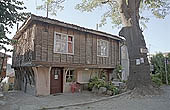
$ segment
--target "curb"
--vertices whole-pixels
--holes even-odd
[[[40,109],[37,110],[43,110],[54,109],[58,109],[72,106],[76,106],[85,105],[98,102],[103,101],[110,99],[119,97],[123,95],[130,94],[131,92],[132,91],[129,91],[116,95],[108,97],[106,97],[96,100],[85,102],[78,103],[72,104],[62,105],[54,107],[43,107]]]
[[[4,96],[2,92],[0,92],[0,98],[3,98]]]

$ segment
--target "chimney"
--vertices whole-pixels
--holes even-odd
[[[98,24],[96,24],[96,30],[98,30]]]
[[[19,23],[17,23],[17,32],[19,28]]]

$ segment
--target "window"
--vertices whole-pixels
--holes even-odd
[[[66,82],[70,82],[74,81],[74,70],[66,70],[67,74],[66,72]]]
[[[97,41],[97,55],[103,57],[107,57],[108,55],[108,41],[102,40],[101,39]]]
[[[58,53],[73,54],[74,53],[73,50],[74,49],[73,45],[74,41],[73,43],[74,39],[73,41],[73,36],[70,36],[69,34],[69,36],[65,34],[55,32],[54,35],[54,53]]]
[[[72,36],[68,36],[68,53],[73,53],[73,37]]]

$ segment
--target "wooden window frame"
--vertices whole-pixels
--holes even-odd
[[[67,71],[65,77],[66,83],[70,83],[73,82],[74,78],[75,78],[75,70],[73,69],[68,69],[70,70],[65,70]],[[71,78],[72,81],[67,81],[67,75],[70,79],[72,76],[72,80]],[[71,75],[70,73],[72,70],[73,74]]]
[[[106,40],[101,39],[97,39],[97,56],[102,57],[108,57],[109,53],[109,42]],[[106,55],[99,55],[98,53],[99,49],[98,51],[98,44],[99,46],[98,41],[102,42],[106,42],[106,47],[107,45],[106,50],[107,48],[106,52],[107,51]]]
[[[63,34],[65,33],[54,32],[54,44],[53,48],[54,46],[53,52],[56,53],[63,54],[67,54],[74,55],[74,36],[73,35]],[[60,34],[61,36],[64,35],[66,36],[66,52],[57,52],[56,49],[56,34]],[[71,43],[72,45],[72,53],[69,53],[68,50],[68,43]],[[68,41],[68,38],[69,36],[72,37],[72,42]]]
[[[74,37],[72,35],[68,35],[67,37],[67,53],[70,54],[74,54]],[[69,53],[69,45],[68,44],[71,43],[72,45],[72,53]],[[72,37],[72,41],[69,41],[68,38],[71,37]]]

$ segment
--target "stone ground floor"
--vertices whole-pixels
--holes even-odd
[[[107,96],[102,96],[93,94],[87,91],[76,93],[71,94],[73,93],[56,94],[56,96],[51,95],[42,97],[37,97],[27,94],[24,93],[20,91],[17,91],[13,92],[9,92],[4,94],[4,98],[0,98],[0,110],[37,110],[40,108],[48,108],[71,104],[80,103],[97,100],[105,97]],[[55,109],[49,109],[52,110],[169,110],[170,106],[170,86],[163,86],[161,87],[162,91],[161,95],[153,96],[149,96],[141,98],[130,98],[130,95],[126,94],[119,97],[113,98],[106,100],[88,104],[84,105],[63,107]]]
[[[71,92],[71,86],[73,83],[74,82],[78,85],[81,90],[87,90],[87,85],[90,79],[94,77],[98,77],[100,78],[104,76],[106,81],[110,81],[110,80],[115,78],[111,76],[115,75],[113,69],[109,69],[89,68],[77,68],[51,67],[17,67],[19,68],[15,68],[15,89],[24,91],[29,94],[37,96],[48,95],[58,93],[66,93]]]

